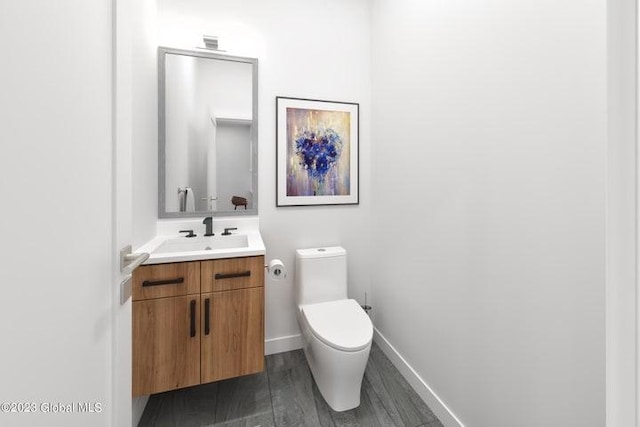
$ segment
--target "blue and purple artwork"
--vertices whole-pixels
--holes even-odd
[[[286,196],[342,196],[350,194],[350,142],[351,116],[349,112],[320,110],[299,108],[286,108],[287,144],[286,162],[287,166]]]

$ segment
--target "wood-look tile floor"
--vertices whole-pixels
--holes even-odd
[[[442,427],[441,423],[401,375],[375,343],[372,347],[362,386],[361,403],[358,408],[343,412],[335,412],[327,405],[317,388],[301,350],[266,356],[266,370],[261,373],[151,396],[138,427],[193,427],[216,426],[233,427],[357,427],[383,427],[387,426],[410,427]]]

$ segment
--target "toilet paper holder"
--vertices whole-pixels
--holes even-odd
[[[288,274],[286,268],[281,260],[277,259],[274,259],[264,266],[267,271],[267,274],[274,280],[282,280],[286,278]]]

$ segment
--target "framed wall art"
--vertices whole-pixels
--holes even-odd
[[[359,203],[359,104],[355,103],[327,101],[284,97],[276,97],[277,186],[276,206],[344,205]]]

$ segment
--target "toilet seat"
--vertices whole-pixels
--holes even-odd
[[[370,319],[357,302],[352,299],[347,299],[320,303],[301,305],[301,312],[314,336],[326,344],[338,350],[351,352],[362,350],[370,344],[373,336],[373,327]]]

